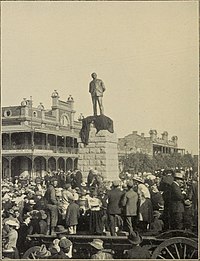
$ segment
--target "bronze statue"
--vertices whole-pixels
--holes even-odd
[[[105,86],[102,80],[101,79],[97,79],[97,75],[96,73],[92,73],[91,75],[93,79],[90,83],[89,86],[89,91],[91,94],[93,106],[93,112],[95,117],[97,114],[97,103],[98,103],[100,111],[100,115],[102,115],[104,114],[104,110],[102,102],[103,94],[103,93],[105,90]]]

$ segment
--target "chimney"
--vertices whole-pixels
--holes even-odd
[[[144,138],[144,133],[141,133],[141,137]]]

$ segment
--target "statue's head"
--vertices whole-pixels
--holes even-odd
[[[95,79],[97,78],[97,74],[95,72],[91,74],[92,78]]]

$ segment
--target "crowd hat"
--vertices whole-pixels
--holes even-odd
[[[103,248],[103,241],[100,239],[93,239],[93,241],[89,243],[90,245],[99,250],[102,250]]]
[[[34,200],[32,199],[30,199],[29,202],[30,205],[35,205],[36,204]]]
[[[191,201],[188,199],[184,201],[185,206],[187,207],[191,207],[192,205],[192,201]]]
[[[47,257],[51,255],[51,252],[47,250],[46,245],[42,244],[39,250],[39,252],[38,250],[36,254],[38,258],[42,259],[43,257]]]
[[[134,232],[132,233],[128,236],[128,240],[134,245],[137,245],[141,243],[142,242],[142,238],[139,234],[138,232]]]
[[[39,213],[40,211],[41,219],[46,219],[47,217],[47,216],[44,210],[40,210]]]
[[[55,233],[58,234],[65,234],[69,231],[63,227],[65,226],[59,225],[55,228]]]
[[[65,238],[62,238],[59,243],[60,248],[66,249],[70,247],[72,244],[72,243],[69,239]]]
[[[75,196],[73,194],[69,194],[68,197],[68,199],[74,201],[75,200]]]
[[[154,211],[153,212],[153,216],[156,217],[160,217],[161,213],[157,210],[156,210]]]
[[[65,184],[64,187],[65,189],[69,189],[71,186],[71,184],[69,183]]]
[[[138,181],[136,182],[143,183],[144,185],[144,180],[140,177],[133,177],[133,180]]]
[[[13,227],[19,227],[19,223],[18,223],[14,220],[13,220],[10,219],[6,221],[5,224]]]
[[[133,187],[133,181],[129,181],[128,180],[127,185],[129,188]]]
[[[113,181],[112,183],[114,187],[118,187],[120,185],[120,181],[118,180]]]
[[[177,172],[174,174],[174,178],[177,179],[182,179],[183,180],[184,179],[183,174],[184,173]]]

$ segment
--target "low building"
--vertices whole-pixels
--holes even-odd
[[[60,169],[64,170],[64,171],[77,169],[78,163],[78,140],[81,127],[81,122],[74,120],[75,111],[74,108],[74,100],[70,94],[69,98],[65,101],[60,100],[58,92],[55,90],[52,95],[52,105],[50,110],[45,109],[41,102],[38,107],[34,107],[31,100],[24,99],[20,104],[22,105],[5,107],[2,108],[2,177],[28,176],[33,178],[37,176],[43,176],[46,171],[54,171]]]
[[[184,154],[185,150],[181,148],[179,148],[177,142],[179,137],[175,136],[173,136],[170,141],[169,139],[167,130],[162,133],[162,137],[158,137],[157,135],[157,131],[155,130],[150,130],[149,132],[149,136],[145,137],[144,133],[138,134],[137,131],[133,131],[132,134],[127,135],[123,138],[119,138],[118,141],[118,148],[119,156],[123,156],[132,153],[140,152],[152,156],[158,153],[169,154],[175,153],[179,153]]]

